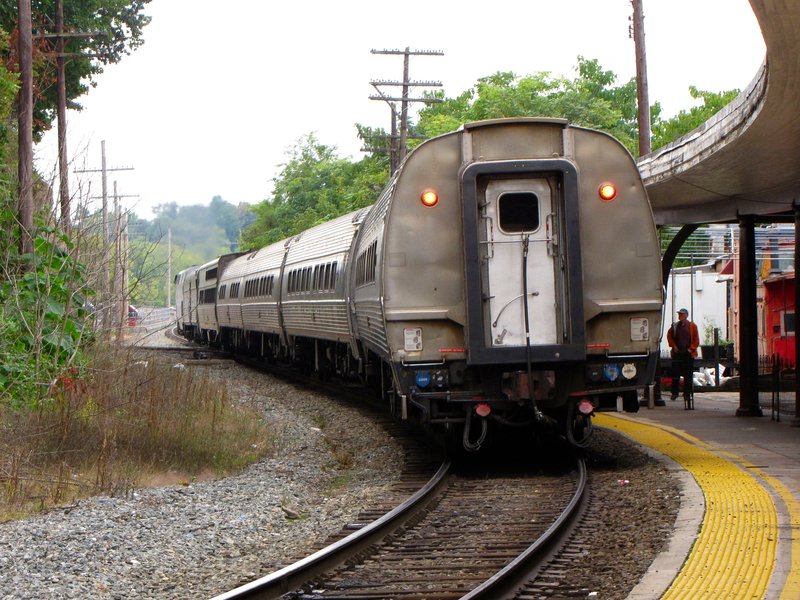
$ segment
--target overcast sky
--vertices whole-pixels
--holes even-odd
[[[109,185],[116,179],[120,194],[137,195],[124,203],[142,217],[150,218],[152,206],[169,202],[207,205],[216,194],[231,203],[257,203],[267,197],[289,147],[310,131],[323,143],[337,147],[342,157],[361,157],[354,123],[389,129],[389,107],[370,99],[372,79],[402,80],[402,56],[371,55],[370,50],[402,48],[442,50],[445,56],[411,57],[410,80],[440,80],[448,97],[460,94],[479,78],[503,69],[522,75],[540,71],[573,76],[577,55],[597,59],[624,82],[635,75],[634,46],[628,35],[630,0],[407,0],[403,2],[299,0],[152,0],[146,11],[153,19],[144,31],[144,45],[117,65],[108,66],[88,95],[80,99],[85,110],[68,113],[68,149],[74,168],[100,168],[100,142],[105,139],[108,166],[131,166],[135,170],[109,173]],[[646,42],[651,102],[660,101],[667,117],[690,107],[689,85],[712,91],[746,87],[764,59],[764,45],[748,0],[644,0]],[[55,135],[52,131],[37,149],[37,167],[46,174],[55,171]],[[83,174],[82,184],[99,191],[99,180]]]

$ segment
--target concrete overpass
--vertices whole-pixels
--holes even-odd
[[[758,416],[762,414],[758,401],[758,367],[756,273],[754,226],[758,219],[785,219],[791,215],[795,223],[795,273],[800,273],[800,0],[749,0],[759,23],[767,50],[764,63],[750,84],[734,101],[704,124],[688,134],[638,160],[658,225],[676,224],[684,226],[669,247],[663,260],[665,281],[679,247],[700,223],[738,222],[740,229],[739,268],[739,314],[740,405],[737,416]],[[800,379],[798,375],[795,389],[796,407],[793,425],[800,426]],[[800,335],[795,335],[795,353],[800,361]],[[795,297],[800,299],[800,277],[795,277]]]
[[[736,221],[740,214],[765,215],[791,211],[795,199],[800,205],[800,3],[795,0],[749,0],[761,28],[767,50],[765,62],[748,87],[729,105],[699,128],[638,160],[658,225]]]

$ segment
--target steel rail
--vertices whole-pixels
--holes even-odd
[[[584,458],[579,458],[578,463],[578,482],[574,493],[568,505],[552,525],[532,544],[516,558],[490,578],[462,597],[461,600],[497,600],[504,597],[513,598],[515,590],[530,578],[530,573],[542,564],[571,530],[582,512],[587,485],[588,473]]]
[[[254,581],[217,596],[212,600],[274,599],[294,590],[315,577],[338,566],[351,557],[384,538],[398,528],[413,516],[417,510],[429,502],[445,484],[451,465],[450,461],[445,461],[431,479],[418,491],[401,504],[383,516],[348,536],[290,565]]]

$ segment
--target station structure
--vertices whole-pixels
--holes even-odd
[[[757,273],[755,229],[759,223],[793,223],[795,230],[795,273],[800,269],[800,115],[797,102],[800,88],[800,3],[777,0],[749,0],[765,40],[766,56],[761,67],[747,88],[732,102],[703,125],[666,146],[638,159],[638,165],[644,179],[658,225],[677,225],[681,227],[665,253],[662,265],[665,283],[680,247],[700,225],[715,223],[735,223],[739,229],[738,263],[740,271],[737,316],[740,388],[737,416],[763,416],[758,397],[758,323],[756,284]],[[799,296],[800,279],[794,278],[793,296]],[[796,356],[800,339],[794,336]],[[794,426],[800,426],[800,418],[795,417]],[[800,405],[800,393],[796,393],[796,402]],[[800,389],[800,378],[794,379]]]

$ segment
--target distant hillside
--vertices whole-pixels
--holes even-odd
[[[171,276],[190,266],[202,264],[222,254],[238,250],[240,232],[253,222],[255,215],[251,212],[249,204],[242,203],[236,206],[216,195],[208,205],[178,206],[175,202],[156,206],[154,219],[148,220],[131,215],[128,228],[131,251],[130,268],[130,280],[131,300],[132,304],[166,305],[168,248],[167,239],[170,231],[172,249]]]

